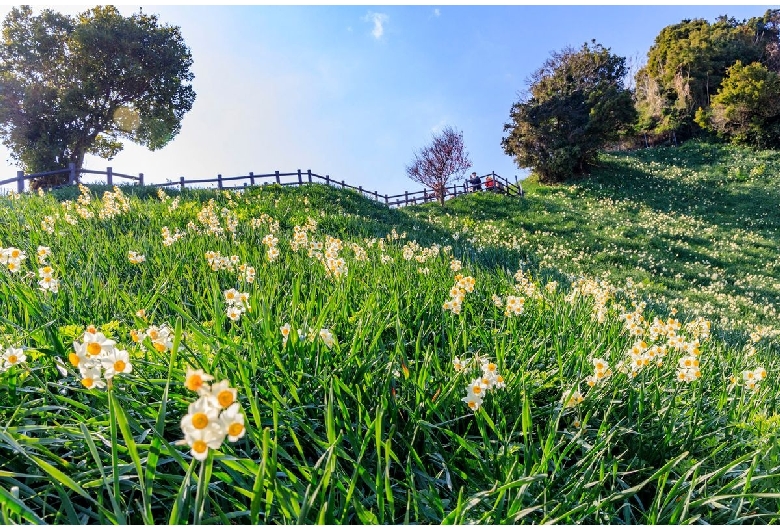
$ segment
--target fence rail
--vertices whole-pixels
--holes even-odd
[[[295,172],[287,173],[276,171],[272,173],[258,174],[251,172],[246,175],[224,177],[219,173],[216,178],[204,179],[186,179],[182,176],[178,181],[169,181],[162,183],[149,183],[148,186],[159,187],[179,186],[183,191],[187,185],[216,183],[217,190],[226,188],[225,183],[243,182],[243,187],[273,184],[284,186],[295,186],[322,180],[327,185],[355,190],[362,195],[391,207],[398,207],[429,202],[438,200],[437,191],[431,188],[393,195],[381,194],[377,191],[366,190],[361,186],[352,186],[343,180],[339,181],[327,175],[323,176],[309,170],[303,171],[299,169]],[[17,171],[17,177],[0,181],[0,186],[16,182],[18,194],[24,192],[26,181],[55,175],[68,174],[67,186],[81,183],[81,175],[96,175],[105,176],[108,185],[114,185],[114,178],[128,179],[139,185],[144,185],[144,174],[132,175],[114,172],[112,167],[107,167],[105,171],[84,169],[77,169],[72,162],[68,168],[45,172],[25,175],[23,171]],[[522,197],[523,191],[516,178],[514,185],[506,179],[492,172],[479,178],[485,185],[490,178],[494,182],[493,186],[489,188],[483,184],[482,189]],[[464,183],[448,186],[441,192],[444,200],[475,191],[471,185]],[[238,186],[226,186],[232,188]]]

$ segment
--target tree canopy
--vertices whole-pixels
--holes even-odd
[[[768,10],[765,15],[740,22],[725,16],[719,17],[713,24],[701,19],[685,20],[662,29],[647,55],[647,64],[636,73],[636,103],[640,118],[640,127],[647,131],[658,133],[674,132],[684,138],[697,134],[695,114],[699,108],[707,110],[721,86],[729,68],[739,60],[743,65],[758,62],[775,71],[780,70],[780,50],[778,46],[780,31],[780,10]]]
[[[444,198],[447,185],[452,181],[462,177],[471,166],[468,153],[465,149],[462,133],[447,125],[439,134],[434,133],[430,144],[414,154],[414,159],[410,165],[406,167],[407,174],[412,180],[432,188],[441,205],[444,205]]]
[[[631,92],[625,87],[626,63],[625,58],[614,55],[600,44],[593,42],[584,44],[579,50],[569,47],[554,53],[529,79],[530,86],[528,96],[513,105],[510,112],[510,123],[505,124],[504,131],[510,133],[501,140],[504,151],[515,159],[519,167],[531,167],[543,181],[559,181],[572,175],[584,173],[595,160],[599,151],[609,142],[615,140],[636,118]]]
[[[762,148],[780,148],[780,76],[757,62],[747,65],[738,61],[729,68],[718,93],[712,100],[708,111],[700,108],[696,115],[696,122],[704,128],[714,131],[721,137],[737,144],[750,145]]]
[[[87,153],[110,159],[123,149],[122,140],[128,140],[155,150],[164,146],[180,132],[182,118],[192,107],[196,95],[190,83],[194,76],[190,70],[193,60],[178,27],[160,24],[157,17],[140,12],[125,18],[112,6],[98,6],[72,18],[47,9],[35,16],[29,6],[12,9],[3,22],[0,46],[0,137],[15,159],[30,173],[62,168],[72,161],[80,168]]]

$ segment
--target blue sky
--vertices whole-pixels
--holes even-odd
[[[421,188],[406,177],[405,168],[417,150],[430,142],[432,134],[447,124],[461,130],[475,171],[481,174],[493,171],[512,180],[524,174],[502,150],[500,143],[511,105],[527,87],[526,79],[555,51],[569,45],[576,47],[593,39],[641,67],[657,33],[664,27],[687,18],[704,18],[711,21],[723,13],[741,20],[763,14],[772,5],[608,6],[420,6],[144,6],[142,10],[160,15],[161,22],[179,26],[193,56],[194,88],[198,94],[192,110],[185,116],[180,134],[157,153],[129,144],[112,162],[88,155],[84,167],[103,170],[108,165],[122,173],[144,173],[147,182],[234,175],[306,169],[389,195]],[[5,148],[0,145],[0,180],[14,176],[17,169]],[[56,10],[75,15],[89,6],[56,6]],[[118,6],[126,16],[138,10],[136,6]],[[0,6],[3,20],[11,6]]]

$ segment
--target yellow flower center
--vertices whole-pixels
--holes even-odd
[[[483,391],[482,390],[481,386],[477,385],[474,385],[472,388],[473,393],[478,395],[479,394]]]
[[[73,366],[78,366],[79,362],[79,358],[77,354],[74,352],[70,352],[68,357],[70,362]]]
[[[122,360],[116,360],[114,364],[114,368],[116,372],[122,372],[124,371],[126,367],[126,363]]]
[[[188,389],[192,391],[196,391],[203,385],[203,381],[200,375],[196,374],[192,374],[187,380],[185,385]]]
[[[7,359],[8,363],[12,364],[16,364],[18,360],[18,358],[16,355],[12,354],[10,355],[9,355]]]
[[[91,388],[93,386],[94,382],[95,381],[91,378],[85,378],[81,380],[82,384],[87,388]]]
[[[232,392],[228,390],[224,390],[218,393],[217,399],[220,404],[223,408],[227,408],[232,404],[234,400]]]
[[[93,325],[89,325],[88,327],[87,325],[86,331],[93,334],[97,332],[97,330],[95,326]]]
[[[205,413],[199,412],[194,414],[191,420],[193,427],[197,429],[203,429],[207,427],[209,422],[208,417]]]
[[[96,356],[100,354],[102,350],[102,348],[100,344],[96,342],[90,342],[87,346],[87,350],[88,354],[92,356]]]
[[[235,423],[231,423],[228,429],[228,434],[231,436],[238,436],[244,431],[244,427],[241,423],[233,422]]]
[[[150,330],[149,333],[149,337],[153,340],[157,339],[159,335],[157,331],[155,330]]]
[[[17,258],[20,256],[20,252],[18,249],[14,249],[11,253],[11,257],[13,258]]]
[[[208,448],[206,443],[201,440],[197,440],[193,443],[192,448],[193,450],[198,453],[202,453],[206,452]]]
[[[166,346],[164,343],[158,342],[154,342],[156,343],[153,343],[154,348],[159,352],[162,352],[166,351]]]

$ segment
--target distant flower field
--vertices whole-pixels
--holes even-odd
[[[635,283],[553,266],[552,258],[585,263],[565,253],[533,263],[533,235],[499,216],[517,206],[517,198],[477,195],[454,199],[443,212],[437,204],[395,212],[351,193],[312,184],[295,189],[272,186],[233,192],[186,191],[173,196],[143,188],[82,188],[67,201],[50,194],[0,197],[0,371],[0,513],[3,523],[103,524],[412,523],[777,523],[780,504],[777,397],[779,364],[776,330],[757,318],[743,322],[743,333],[720,334],[720,324],[683,306],[663,312]],[[489,224],[473,221],[483,211],[496,214]]]

